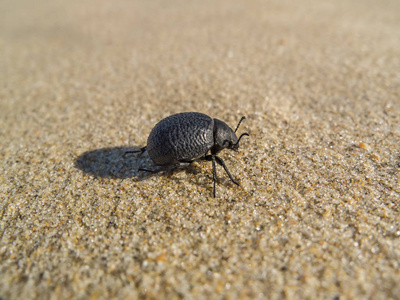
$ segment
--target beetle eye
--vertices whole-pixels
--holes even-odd
[[[232,146],[232,142],[228,141],[229,140],[224,140],[223,144],[221,145],[225,148],[231,148]]]

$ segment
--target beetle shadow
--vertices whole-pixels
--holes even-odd
[[[143,162],[144,158],[134,159],[125,154],[128,151],[133,151],[138,150],[138,147],[106,147],[108,148],[103,148],[85,152],[77,157],[74,163],[75,167],[86,173],[98,178],[114,178],[124,179],[138,176],[137,169],[141,162]]]
[[[178,165],[161,168],[154,165],[146,152],[142,154],[138,153],[137,154],[133,153],[129,154],[126,152],[140,150],[141,147],[131,146],[132,147],[123,146],[119,147],[108,147],[85,152],[77,157],[74,163],[75,167],[92,176],[99,178],[123,179],[132,178],[141,181],[154,176],[170,176],[174,173],[182,171],[192,174],[194,174],[199,171],[197,166],[190,164]],[[138,170],[141,168],[157,171],[155,173]]]

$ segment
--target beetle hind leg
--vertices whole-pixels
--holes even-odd
[[[135,150],[127,151],[126,150],[125,155],[127,154],[134,153],[140,153],[141,156],[147,149],[146,145],[145,147],[143,147],[139,150]]]
[[[162,169],[156,170],[152,170],[141,168],[139,168],[138,171],[142,171],[147,172],[154,174],[158,173],[162,171]]]

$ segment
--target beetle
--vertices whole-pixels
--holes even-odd
[[[224,149],[228,149],[238,151],[240,139],[244,136],[249,136],[249,133],[243,133],[237,138],[236,133],[241,123],[245,119],[244,115],[240,120],[234,132],[225,122],[215,118],[214,119],[202,113],[196,112],[185,112],[172,115],[162,120],[155,125],[148,137],[146,146],[136,151],[128,151],[125,153],[143,153],[147,150],[149,156],[155,165],[162,166],[169,166],[181,163],[191,163],[197,160],[206,160],[212,162],[213,172],[213,195],[215,199],[215,190],[217,177],[216,170],[216,163],[222,166],[232,182],[237,185],[240,185],[232,176],[224,162],[217,154]],[[157,171],[142,169],[138,170],[156,173]]]

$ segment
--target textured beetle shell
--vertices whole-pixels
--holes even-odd
[[[154,127],[149,136],[147,142],[147,150],[150,157],[155,164],[160,165],[170,165],[182,162],[195,160],[205,155],[214,144],[213,133],[213,119],[205,114],[192,112],[181,113],[170,116],[162,120]]]

